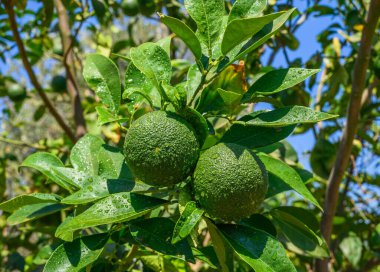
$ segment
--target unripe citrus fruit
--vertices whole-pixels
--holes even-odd
[[[156,5],[154,0],[139,0],[139,9],[142,15],[149,17],[150,16],[156,11]]]
[[[126,161],[135,176],[142,181],[153,186],[166,186],[173,185],[182,181],[189,175],[194,168],[199,155],[199,144],[194,130],[190,124],[182,118],[174,113],[162,111],[155,111],[144,115],[132,123],[125,140],[124,148]]]
[[[122,9],[125,14],[125,15],[130,16],[135,16],[139,13],[139,9],[138,0],[123,0],[121,5]]]
[[[327,179],[334,165],[336,157],[337,149],[335,145],[329,141],[325,139],[318,139],[311,153],[310,158],[310,164],[312,169],[314,173],[323,178]]]
[[[200,204],[210,216],[228,221],[237,220],[247,217],[253,214],[264,199],[268,188],[268,178],[266,169],[260,159],[250,150],[242,146],[230,143],[225,144],[221,143],[210,148],[201,155],[196,167],[194,174],[194,185],[195,197]]]
[[[24,89],[21,85],[14,83],[13,83],[6,86],[8,96],[12,101],[17,102],[24,100],[26,97],[27,96],[25,88]]]
[[[54,92],[56,92],[61,93],[66,91],[67,87],[66,82],[66,78],[64,76],[60,75],[57,75],[53,77],[51,82],[51,86]]]

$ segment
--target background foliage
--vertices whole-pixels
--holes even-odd
[[[159,94],[151,93],[151,102],[136,93],[139,88],[152,89],[152,83],[138,77],[133,69],[149,73],[141,44],[152,41],[164,48],[171,58],[172,76],[163,74],[161,80],[173,85],[188,79],[186,87],[193,90],[199,80],[196,63],[202,62],[202,48],[191,40],[191,31],[178,36],[172,35],[178,22],[154,11],[177,18],[195,30],[196,12],[189,8],[190,18],[180,0],[142,1],[135,7],[133,1],[94,0],[90,1],[14,1],[17,30],[25,49],[24,55],[12,30],[11,19],[3,0],[0,6],[0,92],[1,99],[0,174],[0,200],[4,201],[23,194],[34,194],[18,200],[21,204],[1,206],[0,228],[2,232],[0,267],[6,271],[40,271],[52,255],[63,256],[61,264],[49,263],[45,270],[55,270],[74,261],[65,258],[65,247],[61,242],[72,240],[76,220],[95,227],[97,210],[89,211],[79,219],[72,219],[65,206],[87,203],[100,199],[112,203],[107,191],[95,178],[104,175],[111,178],[115,173],[102,173],[108,155],[118,159],[116,147],[122,147],[125,131],[116,121],[134,120],[149,110],[149,104],[160,106]],[[288,257],[299,271],[313,271],[316,258],[331,256],[331,267],[337,271],[378,271],[380,262],[379,171],[379,112],[380,36],[378,23],[372,43],[371,55],[361,102],[360,117],[348,168],[339,191],[338,209],[334,217],[329,254],[320,233],[321,207],[325,202],[326,184],[337,154],[353,83],[355,61],[358,57],[359,44],[368,8],[367,1],[337,1],[271,1],[263,10],[264,15],[282,11],[289,12],[289,19],[272,38],[244,57],[244,63],[235,63],[223,71],[223,75],[205,88],[197,106],[199,113],[207,112],[207,119],[216,131],[205,143],[211,145],[221,138],[227,142],[237,142],[280,159],[274,169],[282,169],[291,184],[299,177],[311,192],[299,192],[308,202],[295,193],[284,188],[282,193],[269,191],[263,208],[264,214],[248,219],[246,225],[255,225],[257,234],[248,228],[242,230],[249,236],[268,239],[262,229],[276,237],[285,245]],[[227,225],[214,230],[212,222],[203,221],[199,227],[201,250],[191,249],[184,243],[173,244],[159,239],[174,229],[174,223],[163,218],[150,218],[148,222],[132,222],[128,229],[119,224],[110,240],[103,234],[96,234],[76,240],[69,246],[82,251],[81,259],[74,260],[80,268],[96,260],[93,271],[137,269],[160,271],[211,271],[220,267],[220,260],[209,245],[210,237],[217,237],[220,231],[232,245],[237,231]],[[267,137],[257,136],[257,129],[242,130],[243,124],[235,123],[225,135],[229,117],[239,117],[261,109],[276,109],[291,105],[303,106],[338,115],[338,119],[312,124],[306,122],[297,126],[288,122],[288,126],[276,129],[269,127],[261,129],[259,135],[276,135],[282,140],[292,133],[316,143],[308,153],[313,174],[301,165],[299,155],[289,142],[284,141],[268,146]],[[296,37],[309,18],[331,20],[331,24],[309,39],[315,41],[315,53],[310,56],[293,57],[299,46],[308,41]],[[60,195],[77,190],[76,185],[69,182],[70,168],[62,168],[70,162],[75,169],[85,174],[93,171],[96,196],[89,189],[69,195],[62,204]],[[232,36],[245,27],[243,23],[230,28],[229,40],[220,41],[222,53],[213,47],[208,50],[213,56],[229,53],[240,37]],[[120,104],[115,95],[101,97],[98,87],[99,80],[103,80],[111,92],[120,93],[120,79],[125,90],[121,102],[134,101]],[[51,170],[40,164],[41,158],[28,155],[37,151],[50,153],[38,153],[56,167],[54,176],[49,176]],[[139,199],[152,206],[133,211],[142,215],[162,204],[162,200]],[[293,74],[293,84],[277,86],[276,80]],[[136,251],[131,240],[165,254],[154,254],[148,249]],[[117,68],[124,74],[136,76],[135,81],[114,78]],[[125,216],[132,211],[128,205],[115,210],[114,216]],[[189,201],[185,208],[190,217],[201,217]],[[106,66],[109,73],[91,79],[93,71]],[[243,261],[235,264],[237,271],[249,271],[250,267]],[[133,194],[116,193],[111,198],[130,200]],[[217,18],[213,22],[214,36],[218,37],[217,28],[224,23]],[[73,149],[76,139],[88,132],[101,138],[86,136]],[[296,68],[321,69],[304,75]],[[161,233],[155,234],[150,225],[162,225]],[[213,238],[213,244],[223,249],[226,243]],[[27,202],[27,210],[17,210],[19,214],[7,216]],[[245,122],[259,122],[254,112]],[[236,101],[241,99],[252,104],[243,108]],[[203,261],[189,264],[190,254]],[[106,229],[101,226],[86,234],[100,233]],[[29,60],[35,80],[30,75],[25,59]],[[230,11],[233,3],[225,0],[225,10]],[[248,265],[252,260],[236,252]],[[291,9],[301,3],[302,8],[290,14]],[[198,37],[204,42],[210,37],[201,33]],[[154,90],[161,89],[161,81],[156,81]],[[112,59],[113,63],[98,55],[89,53],[97,53]],[[262,155],[261,159],[270,161],[272,157]],[[127,66],[131,58],[136,67]],[[45,193],[55,193],[54,197],[46,197]],[[147,190],[136,186],[135,192]],[[158,212],[170,214],[175,212],[168,210]],[[68,223],[56,229],[63,220]],[[122,179],[131,179],[127,172]],[[32,171],[19,165],[38,169]],[[283,72],[290,66],[292,71]],[[176,259],[173,255],[185,256]],[[158,239],[145,240],[153,236]],[[105,143],[108,148],[100,149]],[[42,210],[43,214],[33,213]]]

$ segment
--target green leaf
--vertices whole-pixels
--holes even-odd
[[[260,17],[251,18],[235,19],[229,22],[225,31],[221,45],[221,52],[225,55],[232,50],[232,49],[251,37],[261,30],[264,26],[270,23],[277,18],[284,14],[286,12],[277,12],[279,13],[274,13]]]
[[[199,209],[196,207],[196,203],[193,201],[191,201],[186,204],[185,208],[177,222],[175,226],[171,242],[173,244],[177,243],[188,236],[201,219],[204,212],[203,210]]]
[[[55,175],[64,181],[77,189],[82,188],[85,183],[86,183],[90,176],[89,175],[82,171],[76,170],[72,168],[64,167],[52,167],[51,170]]]
[[[18,209],[24,206],[33,204],[46,203],[56,203],[60,202],[61,198],[60,196],[53,194],[36,193],[32,193],[32,194],[21,195],[4,202],[0,204],[0,210],[2,210],[8,212],[13,212]]]
[[[339,115],[334,115],[322,112],[317,112],[310,108],[302,106],[290,106],[286,107],[280,108],[274,110],[258,114],[253,118],[246,122],[240,121],[234,122],[237,123],[249,126],[272,127],[282,127],[291,125],[300,124],[316,123],[325,120],[335,118]]]
[[[257,272],[278,271],[297,271],[293,264],[288,258],[285,250],[279,241],[264,231],[244,226],[236,225],[218,225],[218,228],[226,239],[237,255],[248,264]]]
[[[347,259],[354,267],[358,267],[358,265],[362,256],[363,246],[362,240],[355,233],[351,232],[350,232],[348,237],[345,237],[339,245],[339,247],[343,254]]]
[[[329,256],[329,253],[327,245],[324,240],[320,237],[304,222],[304,218],[291,213],[293,209],[289,210],[289,212],[285,209],[272,209],[270,212],[273,218],[274,222],[281,230],[281,231],[288,241],[287,245],[288,249],[293,251],[299,254],[309,256],[320,258],[325,258]],[[308,217],[315,217],[306,210],[302,211],[309,213]]]
[[[261,77],[249,88],[247,93],[244,94],[243,99],[243,103],[249,103],[253,96],[258,94],[261,95],[270,95],[276,93],[294,86],[320,71],[319,69],[313,69],[291,68],[286,69],[280,69],[271,71],[265,74]]]
[[[279,30],[284,24],[293,12],[294,12],[295,8],[289,10],[284,13],[279,17],[272,22],[263,27],[260,31],[245,43],[242,44],[234,50],[232,50],[229,56],[230,61],[225,65],[225,67],[237,60],[243,59],[245,55],[251,52],[263,44]]]
[[[91,175],[98,175],[98,170],[99,166],[97,158],[97,153],[104,143],[104,142],[100,137],[89,134],[84,135],[75,145],[71,150],[70,159],[71,163],[76,170],[82,171]]]
[[[267,0],[237,0],[234,4],[229,15],[229,21],[236,19],[251,17],[254,17],[260,15],[266,7],[267,3]]]
[[[218,269],[219,263],[213,246],[206,246],[208,247],[198,248],[192,248],[192,251],[195,258],[200,260],[206,263],[213,269]]]
[[[207,120],[203,117],[204,116],[194,109],[189,107],[187,107],[178,112],[185,120],[186,120],[190,123],[195,130],[196,134],[200,147],[202,147],[208,135],[208,127]]]
[[[222,99],[225,105],[229,106],[238,105],[242,97],[242,95],[231,91],[227,91],[220,88],[218,88],[217,91]]]
[[[63,199],[62,198],[62,203],[75,205],[78,204],[84,204],[96,201],[112,194],[124,192],[143,192],[148,191],[151,187],[142,183],[136,183],[132,180],[118,179],[106,179],[99,177],[93,177],[91,183],[84,187],[80,190],[74,193]]]
[[[245,218],[241,220],[238,224],[253,228],[262,230],[270,234],[275,237],[277,236],[277,232],[275,227],[272,223],[268,218],[261,214],[254,214],[249,217],[250,218]]]
[[[200,71],[199,72],[199,67],[195,64],[189,68],[187,75],[187,81],[186,85],[187,89],[187,100],[190,101],[195,92],[198,87],[202,82],[202,75]]]
[[[53,181],[63,188],[69,191],[75,190],[76,188],[55,174],[53,168],[56,167],[64,167],[64,165],[59,158],[52,154],[45,152],[39,152],[32,154],[25,159],[19,167],[29,167],[35,169],[39,171]]]
[[[97,157],[99,167],[98,172],[99,176],[109,179],[124,179],[128,180],[133,181],[133,177],[131,172],[126,164],[124,155],[121,149],[111,146],[107,145],[103,145],[98,152]]]
[[[304,184],[302,180],[296,171],[292,168],[283,162],[274,158],[261,153],[258,154],[260,159],[264,164],[266,169],[268,172],[269,184],[268,191],[266,197],[268,198],[285,191],[293,189],[305,199],[313,204],[321,210],[322,209],[318,202]]]
[[[213,44],[218,38],[221,33],[221,29],[223,17],[225,14],[224,0],[184,0],[185,7],[189,14],[196,23],[197,25],[197,31],[196,33],[200,41],[207,46],[209,53],[214,45]]]
[[[37,219],[38,218],[54,213],[63,209],[67,207],[67,206],[56,203],[40,203],[36,204],[31,204],[20,208],[15,211],[8,217],[7,221],[10,225],[14,225],[18,224]]]
[[[161,21],[186,44],[197,60],[201,60],[200,59],[202,55],[202,50],[201,45],[199,40],[195,34],[185,23],[178,19],[173,17],[167,16],[163,14],[159,14]]]
[[[246,126],[242,124],[233,124],[221,138],[221,142],[229,143],[233,143],[241,145],[251,149],[254,148],[264,147],[277,142],[289,136],[295,129],[295,125],[281,127],[275,128],[268,127],[250,126]]]
[[[99,54],[89,54],[86,58],[84,65],[83,76],[87,83],[90,88],[94,89],[96,93],[99,97],[104,105],[108,107],[114,114],[118,113],[120,104],[121,96],[121,84],[119,75],[119,71],[116,65],[111,60],[104,56]]]
[[[179,111],[186,107],[187,99],[187,95],[186,90],[183,84],[178,84],[174,87],[169,84],[163,82],[161,85],[167,96],[169,100],[177,111]]]
[[[168,56],[172,55],[171,54],[171,49],[170,51],[172,36],[168,36],[156,42],[156,44],[160,46],[160,47],[164,49]]]
[[[152,83],[160,92],[161,96],[166,99],[165,95],[162,91],[160,86],[163,81],[169,85],[172,73],[171,63],[168,55],[163,48],[156,44],[148,42],[143,44],[138,47],[131,49],[131,57],[134,64]]]
[[[113,194],[97,202],[85,211],[66,224],[57,235],[59,235],[64,232],[76,230],[99,225],[121,222],[133,219],[145,214],[151,210],[167,203],[168,202],[160,199],[137,194],[131,193],[121,193]]]
[[[76,239],[72,242],[68,242],[61,245],[55,250],[49,259],[44,268],[43,272],[77,272],[82,271],[90,264],[96,261],[99,257],[103,250],[106,243],[108,239],[108,233],[104,234],[97,234]]]
[[[118,122],[120,123],[128,121],[128,118],[120,117],[121,116],[116,116],[113,114],[106,108],[102,106],[96,106],[95,109],[98,115],[98,125],[102,125],[114,122]]]
[[[233,257],[233,252],[231,248],[227,243],[227,242],[219,230],[209,219],[205,219],[208,229],[210,233],[213,246],[220,265],[221,271],[234,271],[233,266],[234,268],[233,260],[232,255]]]
[[[123,98],[130,98],[133,94],[133,99],[134,103],[141,102],[145,100],[151,100],[153,105],[157,107],[161,104],[161,100],[160,95],[156,88],[154,86],[151,80],[150,80],[135,66],[133,62],[130,62],[127,69],[125,74],[125,78]],[[145,95],[139,95],[139,96],[134,93],[139,92]]]
[[[74,216],[73,214],[69,214],[64,220],[56,229],[55,234],[56,237],[65,241],[72,242],[74,238],[74,232],[72,231],[66,231],[68,232],[63,231],[63,232],[61,231],[69,222],[73,220]]]
[[[189,243],[185,239],[175,244],[174,245],[170,242],[175,225],[173,221],[168,218],[156,217],[140,221],[134,221],[130,223],[130,231],[135,240],[141,244],[161,253],[168,255],[179,256],[177,255],[183,256],[187,260],[191,262],[195,262]]]

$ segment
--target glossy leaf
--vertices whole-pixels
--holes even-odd
[[[269,185],[268,190],[266,197],[268,198],[282,192],[289,190],[294,190],[304,198],[313,204],[317,207],[322,210],[321,206],[319,204],[312,194],[307,188],[298,174],[295,170],[283,162],[279,160],[261,153],[257,155],[264,164],[268,172],[269,181]]]
[[[245,18],[250,17],[254,17],[260,15],[266,7],[267,3],[267,0],[237,0],[234,4],[230,12],[228,21],[231,21],[235,19]]]
[[[209,268],[217,269],[219,265],[217,257],[213,246],[206,246],[208,247],[196,248],[192,248],[192,251],[195,258],[202,261],[206,263],[211,267]]]
[[[200,41],[205,44],[209,51],[212,49],[212,46],[215,40],[216,41],[220,34],[223,17],[225,15],[224,0],[184,0],[185,7],[189,14],[196,23],[197,25],[197,31],[196,33]]]
[[[270,213],[272,216],[274,221],[288,241],[287,248],[299,254],[309,256],[321,258],[325,258],[329,256],[329,253],[327,245],[324,240],[320,237],[305,223],[303,218],[291,213],[291,209],[289,213],[286,209],[272,209]],[[314,217],[311,213],[308,217]],[[305,209],[304,213],[308,211]]]
[[[245,226],[235,225],[218,225],[218,228],[238,256],[253,268],[256,272],[279,271],[297,271],[293,264],[288,258],[285,250],[279,241],[277,241],[274,237],[263,231]]]
[[[107,234],[97,234],[76,239],[72,242],[65,243],[59,246],[53,253],[46,264],[43,272],[78,272],[86,268],[90,264],[96,261],[99,257],[102,252],[107,241],[109,236],[107,232]]]
[[[162,22],[185,43],[190,50],[194,55],[196,59],[200,59],[202,55],[202,50],[200,42],[195,34],[185,23],[178,19],[173,17],[167,16],[163,14],[159,14]]]
[[[166,201],[160,199],[132,193],[116,193],[118,194],[113,194],[97,202],[88,209],[74,218],[74,219],[61,228],[61,233],[63,232],[72,231],[89,227],[106,224],[121,222],[136,218],[150,211],[151,210],[167,203]],[[60,233],[56,234],[60,236]]]
[[[102,145],[98,152],[97,157],[98,162],[99,166],[98,171],[99,176],[109,179],[120,179],[133,180],[132,174],[129,169],[125,161],[124,155],[121,149],[112,146],[106,145]]]
[[[248,148],[257,148],[267,146],[271,144],[275,143],[287,137],[294,131],[295,125],[288,126],[275,128],[267,127],[251,126],[247,126],[240,124],[233,124],[222,137],[221,142],[231,143],[235,143],[244,146]]]
[[[18,224],[37,219],[38,218],[54,213],[63,209],[67,207],[67,206],[56,203],[39,203],[37,204],[32,204],[19,208],[8,217],[7,221],[10,225],[14,225]]]
[[[74,238],[74,231],[70,231],[64,232],[66,231],[61,231],[69,222],[73,220],[74,216],[73,214],[69,214],[63,221],[56,229],[55,234],[56,237],[64,241],[72,242]]]
[[[277,18],[284,14],[286,12],[279,12],[259,17],[251,18],[235,19],[229,22],[225,31],[221,45],[221,52],[225,55],[232,50],[232,49],[251,37],[261,30],[264,26],[270,23]]]
[[[210,233],[213,246],[220,265],[221,271],[234,271],[233,266],[234,266],[233,262],[233,258],[230,257],[233,256],[233,252],[231,248],[223,236],[220,232],[220,231],[209,219],[205,219],[208,229]]]
[[[294,86],[299,83],[304,81],[304,80],[320,71],[319,69],[313,69],[291,68],[286,69],[279,69],[271,71],[265,74],[261,77],[249,88],[247,93],[245,93],[242,101],[247,104],[252,98],[252,96],[257,94],[264,95],[270,95],[276,93]]]
[[[148,42],[143,44],[138,47],[131,49],[131,57],[134,64],[152,83],[159,91],[160,89],[161,82],[170,83],[172,71],[170,60],[168,55],[163,48],[156,44]],[[165,97],[162,92],[161,95]]]
[[[231,91],[227,91],[220,88],[218,88],[217,91],[222,99],[225,105],[229,106],[238,105],[242,97],[242,95]]]
[[[187,75],[187,86],[186,84],[187,90],[187,100],[190,101],[196,90],[200,85],[202,81],[202,75],[197,65],[195,64],[189,68]]]
[[[119,76],[119,71],[117,67],[111,60],[104,56],[99,54],[89,54],[86,58],[83,71],[83,76],[90,88],[94,89],[96,93],[99,97],[104,105],[108,107],[110,111],[116,114],[118,113],[120,104],[121,96],[121,84]]]
[[[178,242],[187,237],[198,223],[202,217],[204,211],[196,207],[196,203],[193,201],[191,201],[186,204],[185,208],[177,222],[175,226],[172,238],[171,243],[174,244]]]
[[[175,244],[173,244],[170,242],[175,225],[175,223],[168,218],[156,217],[140,221],[134,221],[130,223],[130,231],[135,240],[141,244],[161,253],[168,255],[179,256],[177,255],[183,256],[187,261],[195,262],[190,246],[186,240],[183,240]]]
[[[136,183],[132,180],[120,179],[106,179],[99,177],[93,177],[91,183],[84,187],[80,190],[70,195],[62,200],[62,203],[69,204],[84,204],[96,201],[100,199],[108,196],[112,194],[124,192],[143,192],[149,190],[151,187],[142,183]]]
[[[207,121],[199,112],[192,108],[188,107],[187,107],[183,109],[179,112],[179,113],[183,118],[191,124],[194,129],[196,133],[196,136],[198,140],[200,147],[202,147],[208,135],[208,126]]]
[[[88,180],[90,176],[89,175],[82,171],[76,170],[72,168],[64,167],[52,167],[51,169],[54,174],[58,177],[64,181],[77,189],[82,188],[83,186]]]
[[[87,134],[80,139],[71,150],[70,159],[71,163],[76,170],[82,171],[91,175],[97,175],[99,166],[97,158],[97,153],[104,143],[104,142],[100,137],[89,134]]]
[[[24,206],[29,205],[43,203],[56,203],[60,202],[61,198],[60,196],[53,194],[36,193],[32,193],[32,194],[21,195],[13,198],[0,204],[0,210],[2,210],[6,212],[13,212],[18,209]]]
[[[275,227],[272,223],[268,218],[261,214],[254,214],[249,217],[250,218],[245,218],[238,222],[238,224],[257,229],[259,229],[268,233],[275,237],[277,236],[277,232]]]
[[[339,245],[339,247],[343,254],[347,259],[354,267],[358,267],[358,265],[362,257],[363,245],[362,241],[359,236],[352,232],[350,232],[348,236],[343,239]]]
[[[295,8],[289,10],[284,13],[279,17],[272,22],[266,25],[255,35],[246,42],[240,45],[230,52],[229,57],[230,61],[226,66],[232,63],[236,60],[243,59],[245,55],[251,52],[263,44],[277,32],[284,24],[293,12],[294,12]]]
[[[140,92],[149,97],[153,103],[154,106],[159,106],[161,102],[160,101],[160,95],[157,90],[154,86],[151,80],[150,80],[131,62],[128,66],[125,74],[125,78],[123,98],[129,98],[133,95],[132,99],[133,99],[135,103],[143,101],[147,102],[147,98],[141,95],[139,96],[133,94],[137,92]]]
[[[71,191],[75,189],[75,187],[68,183],[64,180],[55,174],[52,169],[54,167],[64,167],[64,165],[59,158],[52,154],[44,152],[39,152],[32,154],[25,159],[19,167],[28,167],[36,169],[63,188],[67,190]]]
[[[169,36],[164,38],[163,38],[157,41],[156,44],[160,46],[163,50],[164,49],[168,56],[172,55],[171,54],[171,45],[172,35]]]
[[[332,119],[338,116],[322,112],[317,112],[310,108],[301,106],[289,106],[287,107],[279,108],[274,110],[258,114],[253,118],[246,122],[238,121],[236,123],[244,124],[250,126],[273,127],[282,127],[291,125],[300,124],[316,123],[325,120]]]
[[[110,112],[109,111],[108,109],[102,106],[96,106],[95,109],[98,115],[98,124],[99,126],[110,123],[114,122],[118,122],[120,123],[128,121],[128,118],[120,117],[121,116],[116,116]]]

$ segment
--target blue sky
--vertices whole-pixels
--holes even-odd
[[[322,51],[318,42],[317,44],[316,38],[319,33],[329,25],[333,23],[331,17],[317,17],[317,18],[310,16],[297,31],[295,36],[300,40],[300,47],[295,51],[288,50],[289,58],[292,60],[301,56],[303,63],[313,54],[317,51]],[[292,144],[299,154],[300,162],[304,165],[306,169],[310,169],[308,156],[305,152],[309,151],[314,144],[315,140],[311,131],[304,134],[292,136],[287,139]],[[274,67],[287,67],[285,59],[281,52],[277,54],[273,64]],[[300,1],[294,1],[296,7],[301,11],[305,10],[306,5],[306,1],[298,0]],[[17,72],[17,76],[22,78],[22,80],[28,81],[27,76],[24,70],[21,69]],[[4,73],[9,67],[0,63],[0,71]],[[266,64],[269,53],[263,55],[263,63]],[[330,1],[321,1],[321,4],[329,4]],[[314,99],[315,96],[315,90],[312,90],[311,94]],[[267,107],[267,105],[259,105],[259,107]],[[35,2],[28,2],[30,3],[35,4]],[[277,1],[281,3],[285,1]]]

